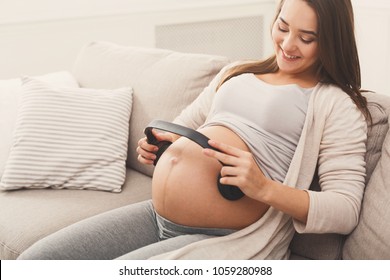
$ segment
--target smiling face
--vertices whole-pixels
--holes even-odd
[[[272,34],[277,62],[279,68],[280,74],[285,74],[299,78],[304,78],[315,79],[315,65],[318,60],[318,27],[317,16],[313,8],[308,5],[304,0],[285,0],[282,9],[275,22],[272,29]]]

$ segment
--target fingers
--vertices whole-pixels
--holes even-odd
[[[152,165],[154,162],[154,161],[156,158],[155,152],[157,152],[158,148],[157,146],[153,145],[147,143],[147,141],[146,137],[142,138],[138,141],[138,148],[137,146],[136,151],[138,154],[138,158],[137,156],[138,161],[144,164]]]
[[[216,159],[222,163],[223,165],[220,172],[221,176],[220,181],[222,184],[233,185],[241,187],[248,184],[248,179],[252,177],[251,174],[254,166],[257,166],[253,159],[253,157],[251,153],[234,147],[226,144],[210,140],[209,143],[212,147],[218,149],[218,151],[211,149],[203,149],[204,154],[208,156]]]
[[[204,149],[203,152],[205,155],[216,159],[222,164],[226,166],[236,166],[238,163],[238,158],[229,155],[222,152],[220,152],[210,149]]]
[[[167,132],[163,131],[159,131],[154,129],[152,131],[154,135],[158,141],[166,141],[173,142],[179,138],[179,136],[172,133]]]
[[[230,166],[223,166],[220,171],[221,177],[230,177],[239,175],[237,173],[237,168]]]
[[[242,188],[243,185],[241,177],[235,176],[227,176],[225,177],[221,177],[220,179],[220,183],[224,185],[238,186],[238,187]]]
[[[155,153],[158,149],[158,147],[154,145],[148,143],[146,137],[142,138],[138,141],[137,153],[138,151],[139,153],[143,151],[149,153]]]
[[[238,148],[213,140],[210,140],[208,141],[209,145],[226,154],[238,157],[242,154],[242,150]]]
[[[154,164],[154,160],[148,159],[145,158],[140,155],[138,155],[137,160],[141,163],[147,165],[152,165]]]
[[[209,143],[214,148],[218,149],[218,151],[211,149],[204,149],[203,152],[206,156],[212,157],[218,160],[223,164],[225,165],[236,166],[243,155],[243,151],[239,149],[229,145],[210,140]]]
[[[141,163],[150,165],[154,164],[154,160],[156,159],[156,154],[155,154],[158,150],[159,148],[155,145],[149,144],[146,137],[142,138],[138,141],[138,147],[135,149],[138,154],[137,160]],[[177,138],[180,138],[176,135],[171,133],[163,132],[158,131],[153,129],[152,131],[154,135],[159,142],[162,141],[174,142]]]

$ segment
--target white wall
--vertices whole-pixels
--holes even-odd
[[[362,74],[362,87],[371,90],[390,95],[390,1],[386,0],[353,0],[355,13],[356,25],[356,33],[360,58]]]
[[[252,4],[258,4],[262,2],[274,2],[274,0],[189,0],[0,0],[1,9],[0,10],[0,23],[21,22],[26,22],[72,18],[95,16],[111,15],[116,14],[127,14],[149,12],[159,12],[165,10],[170,11],[175,10],[190,9],[220,6],[221,7]]]
[[[267,25],[272,19],[275,5],[278,0],[0,0],[0,79],[17,77],[24,74],[31,75],[40,74],[58,70],[70,69],[78,52],[83,45],[94,40],[105,40],[115,42],[119,44],[151,47],[155,47],[155,26],[159,25],[225,19],[254,16],[266,14]],[[356,20],[358,45],[361,62],[363,87],[390,95],[390,0],[352,0],[354,4]],[[272,46],[268,41],[265,48],[270,52]]]
[[[78,52],[83,45],[93,40],[103,40],[125,45],[155,47],[155,25],[193,22],[254,16],[262,14],[273,15],[275,0],[0,0],[0,79],[11,78],[22,75],[35,75],[57,70],[70,69]],[[268,22],[272,17],[267,17]]]

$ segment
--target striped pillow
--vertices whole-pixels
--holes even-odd
[[[88,189],[120,192],[125,179],[128,136],[128,126],[132,103],[132,88],[126,88],[111,90],[55,87],[33,78],[25,77],[22,82],[22,92],[14,135],[13,143],[0,184],[0,189],[9,190],[24,188]]]

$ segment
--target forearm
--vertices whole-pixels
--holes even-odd
[[[267,184],[268,186],[264,195],[259,199],[265,203],[289,215],[295,219],[303,223],[307,222],[308,213],[309,209],[309,194],[305,191],[290,187],[282,184],[282,183],[270,180]]]

